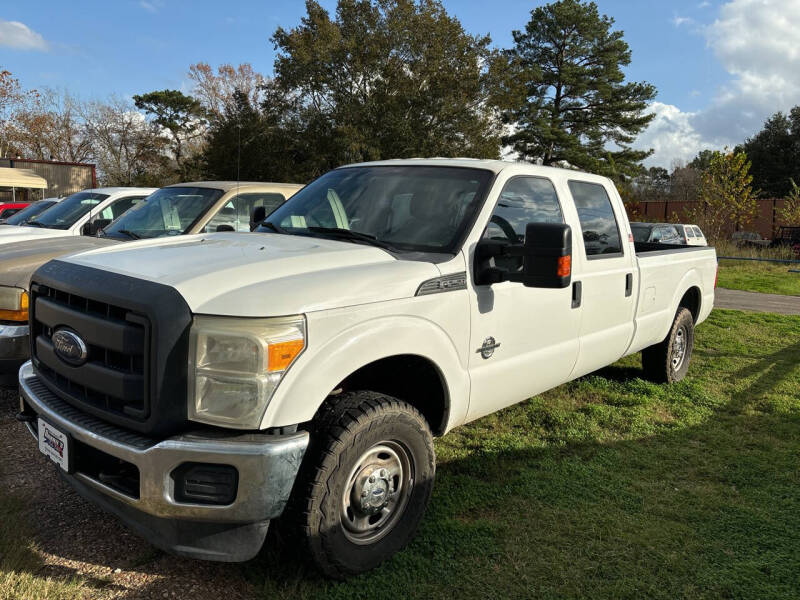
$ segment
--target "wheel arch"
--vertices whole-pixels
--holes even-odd
[[[441,435],[464,420],[467,412],[469,393],[469,379],[453,341],[441,328],[426,319],[411,317],[386,317],[366,321],[344,330],[319,347],[310,347],[291,369],[267,408],[261,428],[290,426],[311,421],[326,400],[334,394],[361,389],[378,392],[406,401],[422,413],[435,435]]]

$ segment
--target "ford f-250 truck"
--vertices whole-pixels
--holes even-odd
[[[32,275],[39,266],[56,257],[131,241],[211,231],[249,231],[302,186],[295,184],[224,181],[176,183],[158,190],[145,201],[128,210],[99,232],[102,237],[86,236],[65,236],[32,240],[5,245],[0,253],[0,323],[0,383],[15,382],[19,368],[29,357],[28,325],[29,282]]]
[[[640,351],[646,377],[672,383],[688,373],[695,328],[712,310],[716,269],[715,249],[648,244],[636,249],[621,198],[609,179],[575,171],[496,161],[430,159],[377,162],[339,168],[315,180],[279,208],[254,233],[195,235],[92,251],[49,262],[33,274],[30,309],[32,359],[20,369],[21,415],[43,452],[57,463],[60,474],[81,494],[109,510],[157,546],[188,557],[238,562],[253,557],[263,544],[269,521],[281,516],[304,537],[309,555],[326,575],[341,578],[370,569],[400,549],[413,537],[431,496],[435,470],[433,437]]]

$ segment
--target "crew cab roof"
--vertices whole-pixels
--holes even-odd
[[[519,172],[519,174],[539,175],[544,177],[563,178],[569,179],[570,175],[579,176],[584,180],[603,182],[609,182],[608,178],[577,170],[559,167],[544,166],[526,162],[502,160],[462,158],[413,158],[411,159],[396,159],[349,164],[338,168],[344,168],[368,166],[428,166],[469,168],[489,170],[496,174],[505,171]]]

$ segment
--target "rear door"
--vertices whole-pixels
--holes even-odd
[[[573,236],[574,243],[573,260],[578,262],[580,275],[582,314],[580,332],[580,353],[572,376],[578,376],[594,371],[622,357],[632,338],[634,327],[635,293],[638,283],[633,243],[629,242],[629,234],[623,224],[627,222],[621,200],[612,185],[583,180],[577,176],[569,180],[568,187],[577,210],[580,223],[580,232]]]
[[[507,281],[490,285],[476,286],[473,280],[469,361],[471,392],[468,419],[474,419],[527,398],[566,381],[578,357],[579,341],[580,307],[572,307],[570,288],[546,289],[526,287],[521,283]],[[518,245],[523,243],[527,222],[565,222],[565,211],[552,181],[544,177],[516,176],[505,183],[482,237]],[[495,259],[495,265],[514,272],[522,267],[520,258]]]

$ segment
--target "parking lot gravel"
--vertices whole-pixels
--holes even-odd
[[[161,552],[131,532],[116,519],[80,497],[58,477],[56,467],[37,451],[35,441],[22,424],[16,421],[15,415],[18,410],[18,394],[14,388],[0,388],[0,493],[23,499],[27,508],[26,517],[34,524],[34,537],[29,541],[42,561],[41,572],[36,576],[69,579],[76,577],[84,580],[89,598],[160,599],[167,598],[218,599],[233,600],[251,598],[253,594],[237,565],[201,562],[175,557]]]

